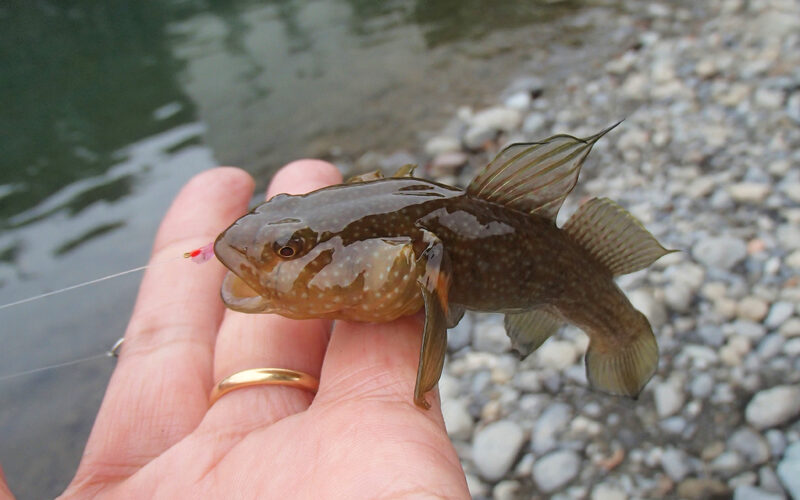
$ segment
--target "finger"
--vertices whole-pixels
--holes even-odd
[[[321,385],[314,405],[374,402],[380,404],[386,403],[411,406],[420,411],[443,429],[444,425],[441,413],[438,391],[430,391],[425,397],[431,404],[430,410],[426,411],[415,407],[413,399],[424,318],[420,313],[387,323],[372,324],[365,323],[337,322],[333,330],[322,371]]]
[[[0,466],[0,500],[12,500],[14,497],[8,485],[3,471],[2,466]]]
[[[226,315],[218,337],[215,356],[215,381],[220,380],[244,369],[270,367],[298,370],[319,378],[320,368],[327,344],[330,322],[317,319],[298,321],[271,314],[248,315],[231,311]],[[300,389],[272,386],[261,386],[236,390],[220,398],[209,412],[207,423],[213,428],[224,426],[228,436],[235,439],[246,434],[253,428],[267,424],[307,408],[312,398],[311,394]],[[341,174],[332,164],[316,160],[300,160],[287,165],[276,174],[268,191],[268,198],[282,192],[298,194],[341,182]],[[230,428],[233,419],[236,423],[235,429]]]
[[[195,428],[206,412],[208,392],[212,383],[212,363],[215,338],[223,313],[219,292],[224,270],[216,260],[198,266],[186,260],[150,268],[144,276],[117,367],[112,377],[74,484],[89,476],[88,480],[102,482],[102,478],[112,479],[128,475],[175,443]],[[245,211],[253,189],[253,182],[249,175],[239,169],[219,168],[202,173],[191,180],[177,196],[162,223],[157,235],[151,262],[156,263],[171,259],[186,251],[212,241],[222,230]]]

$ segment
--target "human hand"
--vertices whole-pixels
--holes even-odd
[[[428,394],[432,409],[424,412],[412,403],[421,337],[422,317],[418,315],[382,324],[347,323],[318,320],[295,321],[275,315],[248,315],[225,310],[218,295],[225,269],[216,260],[199,267],[189,263],[152,268],[145,274],[121,354],[75,477],[62,496],[66,498],[102,497],[125,498],[383,498],[403,496],[469,497],[464,474],[444,426],[437,393]],[[254,185],[251,177],[236,168],[219,168],[196,176],[179,194],[158,231],[151,260],[157,262],[207,243],[245,211]],[[247,387],[224,395],[209,409],[208,395],[216,382],[240,370],[260,367],[291,368],[321,378],[316,397],[302,390],[280,386]],[[277,173],[268,193],[300,193],[342,181],[335,167],[322,161],[303,160],[289,165]]]

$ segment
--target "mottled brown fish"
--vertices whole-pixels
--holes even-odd
[[[634,308],[616,284],[613,277],[645,268],[667,252],[635,218],[609,199],[591,199],[560,229],[554,221],[565,197],[575,186],[582,163],[593,146],[610,128],[585,139],[559,134],[541,142],[512,144],[506,148],[463,190],[411,176],[413,168],[403,169],[390,179],[371,174],[300,196],[278,195],[238,220],[215,240],[215,254],[229,270],[222,288],[222,297],[228,308],[249,313],[275,313],[295,319],[326,318],[373,322],[389,321],[425,308],[425,323],[414,399],[417,405],[428,408],[423,394],[433,388],[441,375],[446,349],[446,329],[457,324],[466,309],[505,312],[505,326],[514,348],[524,356],[535,350],[566,321],[586,331],[591,341],[585,358],[590,385],[612,394],[636,397],[657,368],[658,348],[647,318]]]

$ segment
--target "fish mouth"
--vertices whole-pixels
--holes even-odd
[[[246,313],[260,313],[265,311],[269,305],[266,299],[260,295],[243,280],[233,272],[228,272],[225,277],[221,289],[221,297],[226,306],[233,310]]]
[[[245,250],[224,241],[221,236],[216,242],[214,248],[215,254],[222,264],[230,270],[224,278],[221,289],[221,297],[225,305],[232,310],[248,313],[259,313],[268,308],[268,302],[258,292],[236,273],[234,269],[250,269],[250,264]]]

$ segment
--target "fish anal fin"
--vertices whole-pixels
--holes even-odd
[[[644,227],[635,217],[614,202],[606,198],[594,198],[583,204],[578,210],[566,223],[562,229],[615,276],[627,274],[647,267],[661,257],[677,250],[667,250]]]
[[[465,307],[459,304],[450,303],[446,320],[447,328],[453,328],[459,323],[465,312]]]
[[[466,190],[469,195],[514,208],[524,212],[538,215],[554,222],[563,201],[576,184],[582,164],[595,143],[609,131],[618,125],[618,123],[590,137],[582,139],[567,135],[555,135],[540,142],[530,143],[515,143],[502,150],[473,180]]]
[[[421,285],[425,306],[425,322],[420,353],[419,363],[414,394],[414,401],[417,406],[426,409],[430,409],[430,404],[425,398],[425,394],[436,386],[442,372],[447,346],[446,332],[447,328],[446,321],[446,316],[441,306],[439,299],[436,294]]]
[[[546,308],[541,308],[526,312],[506,314],[504,320],[505,328],[514,349],[524,358],[537,349],[551,336],[557,332],[563,322],[560,318]]]
[[[590,384],[594,388],[610,394],[627,396],[635,399],[655,372],[658,364],[658,348],[656,340],[648,323],[644,319],[644,325],[634,335],[632,340],[619,347],[613,347],[600,339],[590,337],[590,343],[586,355],[586,368],[587,378]]]
[[[377,180],[385,178],[383,174],[380,170],[373,170],[375,171],[368,172],[350,177],[343,184],[351,184],[355,183],[372,181]]]
[[[398,168],[392,176],[393,178],[408,177],[413,177],[413,174],[418,165],[415,164],[406,164]]]

